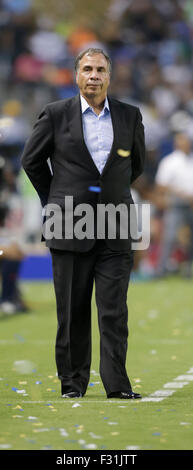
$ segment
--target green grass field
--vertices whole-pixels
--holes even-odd
[[[193,450],[193,383],[189,374],[190,381],[184,385],[182,378],[181,388],[176,388],[174,393],[157,402],[134,400],[107,400],[98,370],[99,362],[99,340],[97,314],[93,295],[93,349],[90,382],[86,395],[80,400],[63,400],[60,395],[60,383],[56,376],[54,351],[56,328],[55,300],[52,283],[24,283],[20,286],[31,309],[30,313],[11,316],[0,315],[0,449],[28,449],[32,450],[41,449],[75,450],[90,449],[107,449],[180,450]],[[192,343],[193,339],[193,298],[192,281],[171,278],[167,280],[131,283],[128,293],[129,332],[127,367],[134,391],[140,392],[144,398],[159,390],[163,390],[164,385],[173,381],[177,376],[184,375],[193,367]]]

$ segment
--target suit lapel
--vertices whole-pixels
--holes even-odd
[[[89,168],[90,170],[94,170],[99,176],[99,172],[93,160],[85,143],[84,138],[83,132],[82,115],[81,108],[80,95],[76,95],[73,99],[69,108],[68,112],[68,116],[69,128],[71,135],[77,146],[79,150],[80,156],[80,157]]]
[[[121,127],[120,124],[120,110],[119,103],[113,100],[108,96],[109,105],[110,109],[112,122],[114,137],[113,136],[113,141],[110,153],[102,172],[102,175],[106,173],[111,165],[115,157],[115,155],[118,145],[118,140],[120,140]]]

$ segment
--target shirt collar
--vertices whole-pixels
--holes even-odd
[[[80,96],[81,104],[82,114],[89,109],[93,110],[92,109],[91,107],[88,103],[85,98],[81,95]],[[107,110],[110,111],[109,104],[107,96],[106,95],[104,106],[103,111],[104,113],[106,109]]]

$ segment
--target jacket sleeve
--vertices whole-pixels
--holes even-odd
[[[52,124],[51,120],[50,113],[47,106],[45,106],[38,118],[33,128],[32,134],[25,144],[24,150],[21,158],[21,162],[24,169],[29,178],[37,192],[40,198],[43,207],[47,202],[52,176],[52,174],[49,166],[47,160],[52,156],[54,148],[54,140]]]
[[[131,183],[143,172],[145,159],[145,146],[144,127],[142,121],[142,116],[140,110],[138,109],[136,121],[136,124],[134,138],[134,142],[132,152],[132,170]]]

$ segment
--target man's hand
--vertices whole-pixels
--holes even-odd
[[[0,246],[0,260],[1,258],[5,259],[20,260],[21,260],[24,258],[25,254],[17,244],[13,242],[6,246]]]

